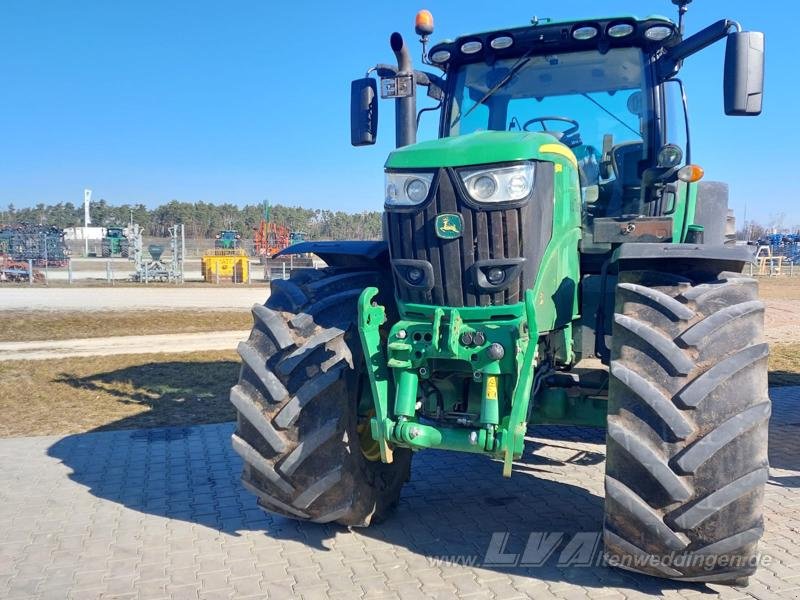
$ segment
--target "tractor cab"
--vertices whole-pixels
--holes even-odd
[[[537,138],[531,134],[544,134],[575,160],[583,217],[582,249],[588,253],[608,253],[619,243],[634,241],[684,242],[697,240],[705,225],[714,223],[706,234],[722,242],[718,213],[728,211],[720,202],[713,215],[695,215],[697,185],[704,171],[692,161],[686,98],[678,73],[684,59],[720,39],[727,38],[724,78],[724,104],[726,115],[756,115],[760,113],[763,81],[763,33],[742,31],[737,22],[725,18],[686,38],[681,24],[659,16],[642,18],[623,16],[603,19],[557,22],[535,19],[528,26],[463,36],[434,45],[422,60],[443,74],[414,70],[401,37],[394,33],[390,44],[399,58],[397,67],[378,64],[373,70],[381,80],[381,97],[396,99],[397,147],[416,143],[416,90],[426,86],[428,95],[440,101],[439,138],[475,137],[483,147],[500,144],[520,149]],[[374,143],[377,132],[377,84],[371,77],[353,81],[352,140],[354,145]],[[416,28],[426,49],[433,22],[424,16]],[[506,153],[505,160],[514,161],[524,157]],[[475,156],[475,163],[490,162],[483,157]],[[628,231],[631,219],[642,220]],[[485,132],[506,132],[488,137]],[[530,150],[524,158],[537,158]],[[486,157],[504,153],[488,151]]]
[[[215,249],[229,249],[231,250],[239,248],[241,237],[237,231],[233,230],[221,230],[215,237]]]

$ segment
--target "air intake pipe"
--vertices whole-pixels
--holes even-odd
[[[397,148],[416,143],[416,83],[410,54],[401,34],[396,32],[390,36],[390,45],[396,57],[398,68],[397,77],[411,77],[410,96],[396,98],[395,103],[396,137]]]

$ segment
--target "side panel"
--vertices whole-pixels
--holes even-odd
[[[553,222],[553,233],[545,251],[534,284],[534,297],[538,332],[543,333],[568,326],[578,315],[578,303],[577,292],[580,273],[580,265],[578,248],[581,237],[581,211],[577,170],[571,161],[558,158],[555,164],[555,184]]]
[[[704,244],[723,245],[725,241],[728,210],[729,187],[727,183],[711,181],[702,181],[697,184],[697,197],[693,223],[704,227]]]

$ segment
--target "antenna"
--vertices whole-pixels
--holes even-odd
[[[672,3],[678,6],[678,27],[681,34],[683,34],[684,30],[684,15],[688,10],[688,6],[693,0],[672,0]]]

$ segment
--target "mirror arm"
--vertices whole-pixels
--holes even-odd
[[[741,27],[738,22],[727,19],[721,19],[685,39],[673,47],[666,49],[666,54],[657,61],[657,68],[660,79],[664,80],[672,76],[678,71],[681,61],[727,36],[732,27],[741,32]]]

